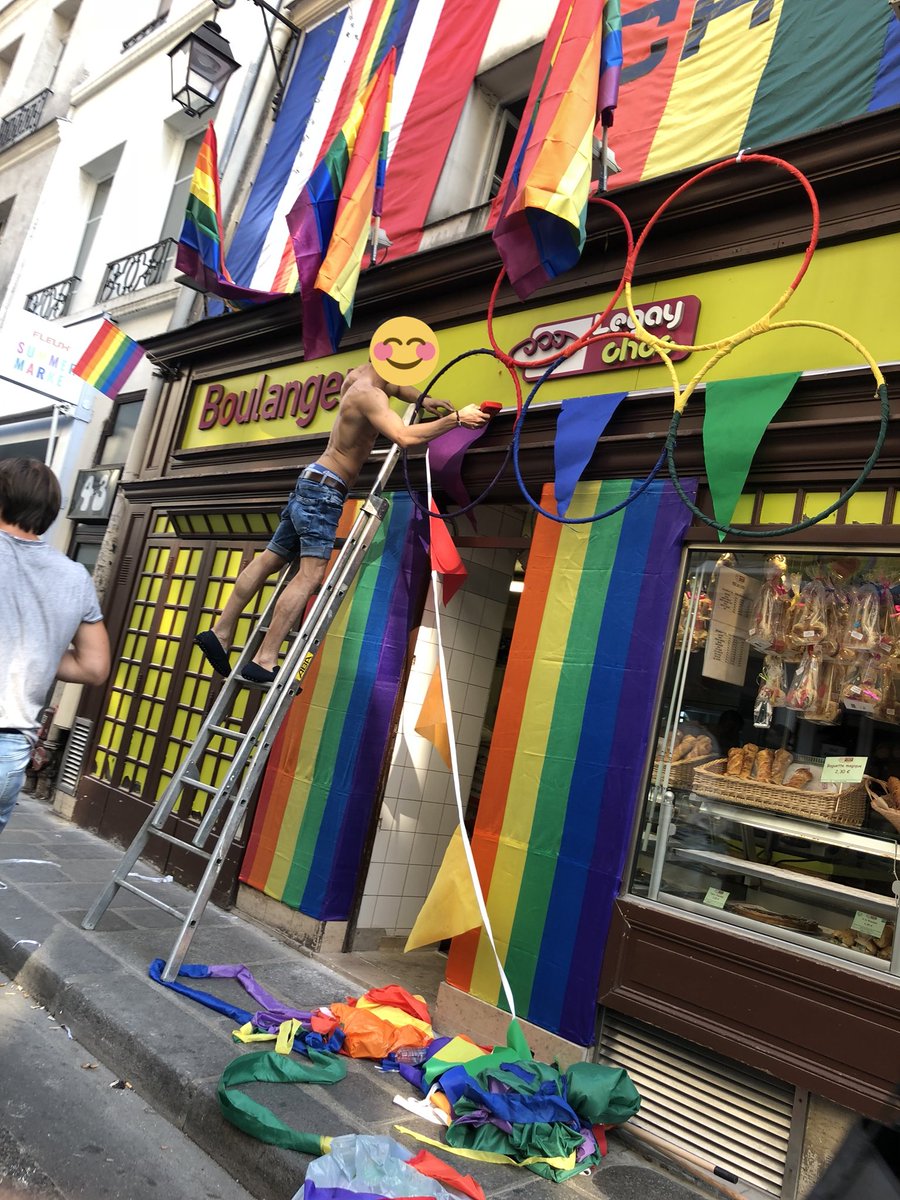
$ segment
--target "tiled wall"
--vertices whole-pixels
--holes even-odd
[[[416,645],[376,835],[357,925],[361,939],[367,929],[396,936],[409,932],[432,883],[458,819],[451,773],[431,743],[415,732],[422,702],[438,662],[433,598],[429,595]],[[463,806],[468,798],[502,631],[516,555],[512,549],[460,549],[468,574],[467,582],[440,613],[457,748]],[[523,516],[521,508],[485,506],[478,509],[478,534],[516,537],[521,533]]]

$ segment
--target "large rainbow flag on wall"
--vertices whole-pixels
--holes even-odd
[[[111,399],[115,398],[144,355],[144,349],[112,323],[104,319],[84,352],[72,368],[73,372]]]
[[[707,0],[676,0],[660,9],[637,0],[622,0],[623,69],[613,145],[621,170],[609,186],[621,186],[736,154],[744,146],[761,151],[782,140],[859,117],[900,103],[900,24],[888,4],[875,0],[822,0],[811,7],[807,0],[777,0],[722,4]]]
[[[228,271],[224,256],[220,186],[217,158],[217,142],[214,127],[211,121],[199,150],[192,178],[187,207],[176,253],[176,269],[194,281],[201,291],[213,293],[237,307],[247,307],[271,300],[281,293],[257,291],[236,285]]]
[[[585,241],[585,223],[591,183],[593,136],[599,118],[598,105],[604,18],[604,0],[561,0],[545,46],[525,112],[527,119],[514,146],[507,178],[501,186],[502,197],[493,236],[511,283],[521,299],[578,263]],[[605,88],[608,113],[615,107],[612,65],[607,65]],[[619,0],[611,0],[617,10]]]
[[[358,884],[362,854],[379,785],[379,768],[387,748],[393,709],[404,668],[411,627],[419,615],[429,570],[425,521],[405,492],[392,496],[391,507],[304,680],[303,692],[295,699],[275,743],[267,768],[241,873],[241,881],[319,920],[347,919]],[[346,536],[362,500],[346,504],[337,536]]]
[[[322,160],[318,165],[286,218],[297,264],[302,303],[304,356],[307,360],[334,353],[351,322],[356,288],[374,216],[381,216],[387,155],[391,97],[397,53],[392,47],[362,93]]]
[[[584,1046],[593,1041],[599,973],[613,905],[621,880],[636,808],[669,611],[677,585],[682,539],[690,515],[669,482],[657,482],[622,512],[590,525],[564,526],[538,516],[529,555],[525,583],[507,665],[473,838],[473,849],[497,945],[521,1016]],[[453,939],[447,978],[450,983],[494,1005],[502,1004],[497,970],[483,930]],[[568,516],[586,516],[617,504],[640,485],[628,480],[578,484]],[[541,505],[553,512],[553,484],[545,486]]]

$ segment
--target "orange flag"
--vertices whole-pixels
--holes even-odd
[[[450,751],[448,723],[443,699],[439,664],[436,666],[424,699],[414,731],[433,743],[449,769],[452,769]]]
[[[429,519],[430,525],[430,549],[432,569],[441,574],[443,583],[442,596],[445,607],[467,579],[467,571],[461,559],[448,529],[445,521],[433,517]],[[436,513],[440,511],[432,498],[430,505],[432,511]]]

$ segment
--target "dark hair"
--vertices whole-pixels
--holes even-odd
[[[55,519],[61,506],[61,491],[56,477],[48,467],[35,459],[15,458],[0,461],[0,518],[7,523],[33,534],[42,535]]]

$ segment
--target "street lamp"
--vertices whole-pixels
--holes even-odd
[[[172,97],[190,117],[201,116],[216,104],[229,78],[240,65],[232,56],[229,43],[221,34],[220,28],[214,21],[207,21],[197,30],[189,34],[168,53],[171,61]]]

